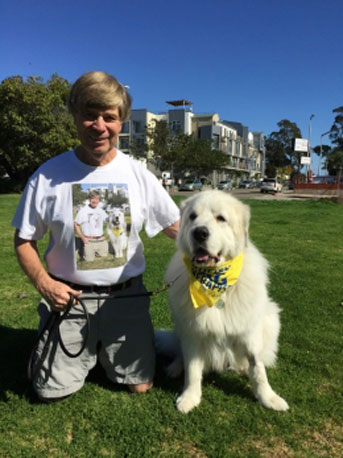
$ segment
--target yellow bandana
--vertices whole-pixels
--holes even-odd
[[[190,294],[194,308],[197,308],[206,305],[210,307],[217,304],[217,307],[223,307],[223,302],[219,299],[227,289],[236,283],[240,275],[243,263],[243,255],[242,253],[234,258],[227,261],[220,266],[210,267],[198,267],[193,265],[189,258],[183,255],[183,259],[190,277]]]
[[[123,231],[122,228],[119,227],[119,228],[114,229],[113,232],[115,236],[119,236],[121,235]]]

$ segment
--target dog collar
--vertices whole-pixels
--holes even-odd
[[[122,228],[119,227],[119,228],[114,229],[113,232],[115,236],[119,236],[121,235],[123,231]]]
[[[237,256],[227,261],[220,266],[210,267],[207,266],[201,267],[194,266],[189,258],[183,255],[183,260],[190,278],[190,285],[189,289],[194,309],[206,305],[210,307],[216,304],[219,308],[223,305],[220,299],[227,289],[236,283],[240,275],[243,263],[243,252]]]

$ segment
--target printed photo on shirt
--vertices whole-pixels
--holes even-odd
[[[131,218],[127,184],[90,184],[81,183],[72,185],[73,205],[73,216],[75,236],[75,260],[77,270],[107,269],[124,265],[127,261],[127,253],[128,241],[131,223]]]

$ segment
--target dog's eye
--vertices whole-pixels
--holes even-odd
[[[220,222],[225,222],[226,221],[224,217],[222,215],[218,215],[216,218],[217,221]]]
[[[197,217],[196,213],[194,212],[192,212],[189,217],[191,221],[195,220]]]

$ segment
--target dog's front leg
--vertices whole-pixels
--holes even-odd
[[[201,388],[203,371],[204,369],[204,362],[199,356],[195,350],[191,351],[190,352],[188,348],[187,352],[183,352],[185,377],[184,389],[182,393],[178,398],[176,403],[179,411],[183,413],[187,413],[199,404],[201,399],[202,392]]]
[[[252,383],[254,394],[261,404],[268,408],[279,411],[283,411],[288,410],[289,407],[286,401],[274,392],[269,383],[266,372],[265,367],[262,361],[258,361],[254,355],[250,355],[248,358],[249,362],[249,378],[251,383]]]

